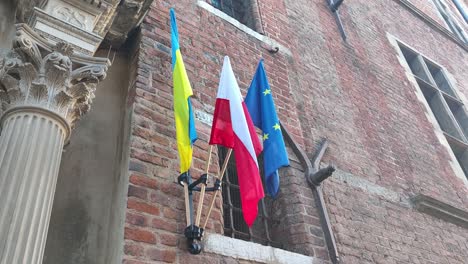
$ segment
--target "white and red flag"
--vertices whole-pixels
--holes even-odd
[[[260,176],[257,159],[257,155],[262,151],[262,146],[257,135],[252,121],[243,99],[231,66],[229,57],[225,56],[217,96],[210,140],[210,145],[217,144],[234,150],[243,214],[246,224],[250,227],[254,222],[258,212],[258,201],[264,197],[264,192]]]

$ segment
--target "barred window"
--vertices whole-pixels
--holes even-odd
[[[209,0],[214,7],[222,11],[236,20],[254,30],[257,30],[257,22],[256,18],[258,17],[258,12],[255,2],[257,0]]]
[[[253,242],[278,248],[283,248],[282,243],[274,236],[273,232],[279,223],[271,217],[275,206],[274,201],[271,197],[267,196],[259,202],[258,215],[256,220],[251,228],[247,226],[243,218],[241,206],[239,187],[234,155],[232,155],[229,161],[223,181],[222,188],[223,203],[224,223],[224,235],[235,238]],[[227,149],[223,147],[218,148],[220,166],[222,165],[226,157]],[[262,155],[258,158],[259,164],[262,164]],[[260,170],[263,181],[263,169]]]
[[[400,44],[400,48],[420,88],[430,108],[446,138],[454,154],[465,174],[468,178],[468,116],[466,107],[457,95],[454,88],[448,79],[444,69],[420,54]]]

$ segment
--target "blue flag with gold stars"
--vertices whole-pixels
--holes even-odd
[[[276,197],[279,189],[279,181],[278,168],[285,166],[289,166],[289,161],[278,117],[276,112],[273,98],[271,93],[271,89],[267,78],[262,59],[260,61],[245,99],[245,103],[255,126],[261,129],[263,133],[263,157],[265,181],[267,191],[271,197]]]

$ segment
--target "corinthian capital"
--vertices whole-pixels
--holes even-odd
[[[73,49],[69,44],[62,42],[52,45],[44,40],[39,44],[37,40],[38,36],[29,34],[27,31],[19,30],[13,44],[13,48],[4,58],[0,58],[0,115],[21,108],[40,108],[54,112],[66,120],[69,126],[73,127],[78,119],[89,111],[94,97],[97,83],[105,78],[109,64],[107,59],[99,59],[74,54]]]

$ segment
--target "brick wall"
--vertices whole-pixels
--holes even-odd
[[[450,30],[450,29],[442,17],[437,8],[434,2],[436,0],[409,0],[409,3],[410,2],[427,15],[443,26]],[[458,21],[460,25],[465,31],[468,30],[468,26],[467,25],[464,21],[463,17],[452,0],[445,0],[445,2],[450,8],[454,17]],[[465,4],[466,6],[466,1]]]
[[[444,19],[440,16],[437,8],[434,2],[433,1],[435,0],[412,0],[408,1],[410,2],[427,15],[436,21],[441,25],[446,26]],[[447,1],[450,2],[452,1]]]
[[[328,203],[339,250],[342,255],[343,263],[421,263],[428,264],[451,263],[465,263],[468,257],[467,233],[466,229],[422,213],[417,212],[409,206],[406,200],[401,197],[402,201],[392,201],[381,195],[366,193],[366,190],[352,185],[346,182],[334,180],[326,185],[325,192],[328,196]]]
[[[291,51],[291,56],[284,49],[274,55],[267,51],[268,45],[197,5],[195,0],[166,1],[154,2],[141,27],[139,46],[135,56],[135,84],[130,92],[129,107],[133,112],[129,173],[130,177],[125,234],[124,263],[151,263],[155,261],[189,263],[183,232],[185,225],[183,190],[173,181],[177,177],[178,167],[172,107],[172,86],[168,13],[170,7],[175,7],[178,17],[181,50],[194,93],[193,104],[195,109],[210,114],[213,110],[223,55],[229,55],[244,96],[259,58],[264,57],[280,119],[297,143],[308,153],[314,153],[316,142],[325,136],[332,143],[324,162],[334,162],[340,170],[355,178],[398,195],[402,200],[393,200],[382,194],[335,178],[325,183],[324,192],[340,253],[345,263],[459,263],[468,257],[467,230],[416,211],[406,201],[414,195],[422,193],[463,209],[468,209],[468,189],[452,170],[446,147],[440,143],[422,105],[416,97],[416,88],[408,80],[387,35],[391,34],[447,68],[457,82],[456,88],[468,96],[467,52],[440,32],[432,28],[394,0],[365,1],[361,0],[345,1],[340,10],[349,43],[342,42],[335,20],[322,0],[258,0],[265,35]],[[278,215],[283,219],[277,231],[287,242],[286,249],[329,261],[314,200],[305,182],[302,167],[292,154],[293,167],[281,171],[282,181]],[[200,140],[195,145],[193,175],[201,175],[208,155],[210,126],[198,121],[196,125]],[[221,199],[216,207],[208,226],[209,232],[222,233]],[[229,263],[239,261],[226,257],[204,253],[190,263]],[[218,165],[215,151],[210,172],[215,174]]]
[[[428,26],[394,1],[348,1],[339,9],[349,40],[347,45],[342,42],[334,20],[319,0],[312,6],[309,1],[288,1],[288,6],[297,23],[291,23],[298,34],[296,61],[300,68],[296,72],[299,83],[296,87],[297,106],[311,114],[301,116],[302,129],[308,152],[313,150],[313,140],[320,136],[327,136],[333,142],[326,159],[336,163],[338,167],[366,179],[370,182],[394,191],[406,197],[419,193],[425,193],[467,210],[467,187],[453,172],[449,163],[447,149],[438,142],[433,127],[427,120],[424,106],[416,99],[415,88],[408,81],[397,59],[395,50],[390,44],[386,34],[390,33],[447,68],[453,75],[457,83],[457,87],[465,96],[468,76],[465,70],[467,53],[443,35],[437,34]],[[441,263],[462,263],[467,257],[467,230],[418,213],[411,209],[388,201],[383,197],[332,179],[324,186],[339,249],[346,263]],[[303,94],[311,94],[309,99]]]
[[[304,68],[295,72],[300,83],[294,91],[300,108],[308,109],[313,116],[301,115],[304,137],[313,139],[322,136],[330,138],[333,144],[329,154],[330,159],[346,170],[369,179],[384,186],[390,186],[401,192],[429,192],[461,206],[466,205],[466,188],[459,178],[454,175],[448,161],[445,147],[438,143],[433,127],[427,120],[424,107],[417,99],[415,94],[416,88],[411,85],[404,73],[404,68],[398,63],[396,51],[389,42],[386,34],[391,34],[445,67],[454,77],[457,83],[456,87],[464,94],[468,92],[465,85],[468,75],[465,70],[467,53],[441,34],[428,34],[428,26],[403,9],[395,2],[374,1],[372,5],[366,1],[355,1],[351,4],[344,5],[341,11],[344,26],[348,33],[349,41],[348,45],[342,42],[332,17],[328,16],[326,8],[319,4],[305,9],[305,1],[290,1],[291,8],[303,15],[301,23],[297,23],[296,32],[306,39],[298,42],[297,64]],[[311,152],[314,146],[310,140],[306,145],[306,151]],[[399,24],[390,24],[391,19],[399,15]],[[303,94],[311,94],[311,98],[305,98]],[[313,14],[307,19],[306,13]],[[320,17],[322,21],[316,21],[316,17]]]

